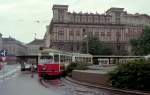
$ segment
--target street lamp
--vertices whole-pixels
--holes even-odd
[[[88,55],[89,46],[88,45],[88,36],[86,35],[84,35],[84,37],[86,40],[86,51]]]

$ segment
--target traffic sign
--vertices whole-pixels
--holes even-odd
[[[6,57],[2,57],[2,60],[3,62],[6,61]]]
[[[7,56],[7,50],[4,49],[0,51],[0,56],[4,56],[3,57]]]

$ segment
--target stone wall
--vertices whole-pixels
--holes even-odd
[[[79,81],[90,83],[96,85],[109,85],[108,78],[109,80],[109,76],[105,73],[101,73],[87,72],[89,71],[85,72],[87,71],[81,71],[83,70],[79,71],[81,70],[76,70],[72,72],[72,78]]]

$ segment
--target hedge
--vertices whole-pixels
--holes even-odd
[[[140,59],[141,60],[137,60],[131,61],[125,64],[120,64],[116,69],[109,73],[110,75],[110,80],[112,84],[112,86],[120,88],[134,89],[143,90],[150,90],[150,60]]]

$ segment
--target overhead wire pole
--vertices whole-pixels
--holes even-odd
[[[84,35],[85,40],[86,38],[86,52],[88,55],[89,51],[88,53],[89,49],[88,42],[88,38],[87,33],[86,35]]]
[[[38,34],[34,33],[35,34],[35,38],[36,40],[36,35]]]

